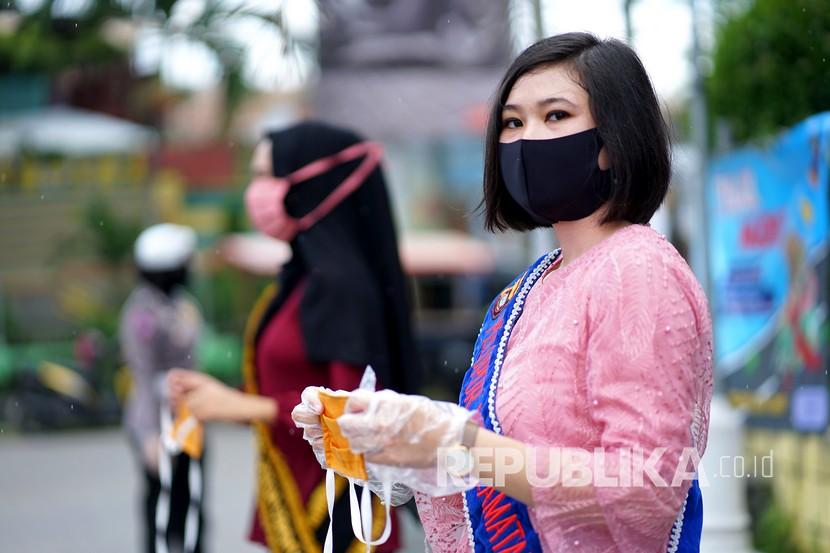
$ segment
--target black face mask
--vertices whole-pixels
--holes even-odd
[[[172,295],[178,288],[186,286],[189,279],[189,270],[188,265],[173,269],[158,271],[148,271],[139,269],[139,275],[148,283],[155,287],[163,293],[168,296]]]
[[[571,221],[581,219],[593,213],[609,199],[611,191],[611,181],[610,170],[601,170],[598,165],[598,156],[603,144],[596,128],[559,138],[539,140],[521,140],[500,144],[501,174],[511,197],[540,225],[548,226],[561,221]]]

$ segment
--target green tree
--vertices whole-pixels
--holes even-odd
[[[47,0],[31,12],[20,12],[14,3],[4,12],[17,14],[18,18],[14,30],[0,34],[0,73],[23,72],[34,72],[55,73],[67,67],[76,65],[105,63],[125,57],[126,53],[106,41],[100,31],[103,24],[110,18],[123,17],[129,15],[119,3],[108,0],[98,0],[88,9],[72,17],[54,15],[55,0]]]
[[[85,233],[90,239],[97,258],[113,270],[117,269],[130,259],[134,243],[142,228],[140,223],[135,220],[126,220],[114,211],[103,198],[96,198],[89,204],[83,217],[84,229]]]
[[[0,28],[0,73],[58,73],[70,67],[86,66],[127,60],[129,45],[119,43],[107,35],[114,23],[121,23],[120,28],[131,27],[135,32],[142,28],[155,30],[167,37],[183,37],[203,45],[213,52],[221,67],[229,113],[237,105],[246,89],[241,75],[244,58],[244,47],[225,32],[229,23],[243,19],[256,20],[271,26],[283,38],[284,50],[274,54],[290,56],[302,50],[307,51],[313,46],[293,35],[284,18],[284,3],[275,3],[275,7],[265,11],[249,8],[244,1],[233,7],[225,0],[204,0],[199,14],[185,24],[174,16],[178,5],[185,5],[183,0],[95,0],[84,8],[67,14],[61,11],[66,2],[58,0],[42,0],[35,10],[24,11],[13,1],[0,8],[0,15],[14,14],[16,18],[13,28]]]
[[[711,115],[729,123],[735,140],[742,141],[765,137],[810,115],[830,108],[830,5],[827,0],[751,0],[747,2],[724,1],[720,3],[721,21],[716,30],[712,72],[707,81]]]

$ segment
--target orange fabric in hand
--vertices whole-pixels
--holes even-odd
[[[173,423],[171,431],[171,437],[175,443],[177,443],[183,452],[193,459],[198,459],[202,456],[204,442],[203,431],[203,426],[192,415],[184,403],[180,403],[176,411],[176,417]]]
[[[342,434],[336,420],[344,413],[346,403],[349,397],[348,392],[330,392],[320,390],[319,395],[323,407],[323,411],[320,417],[323,434],[324,452],[327,466],[341,475],[365,481],[369,480],[363,455],[354,453],[350,450],[348,441]]]

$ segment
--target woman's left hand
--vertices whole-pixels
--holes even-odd
[[[350,449],[357,453],[364,453],[367,461],[376,464],[421,468],[433,466],[437,458],[438,448],[454,446],[461,441],[465,424],[470,417],[470,412],[455,404],[434,401],[422,396],[404,395],[388,390],[373,392],[358,390],[352,392],[345,409],[345,414],[337,419],[341,432],[349,441]]]

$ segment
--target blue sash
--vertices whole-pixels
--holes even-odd
[[[561,250],[556,250],[533,263],[526,272],[513,281],[492,303],[486,315],[474,348],[472,362],[462,382],[459,404],[481,414],[483,428],[502,434],[502,429],[495,412],[495,395],[499,377],[511,332],[522,313],[527,294],[544,273],[561,256]],[[478,487],[465,492],[464,499],[470,545],[475,553],[542,553],[540,539],[532,525],[526,505],[490,487]],[[682,511],[672,528],[667,553],[698,553],[702,521],[702,497],[696,479],[690,489]]]

